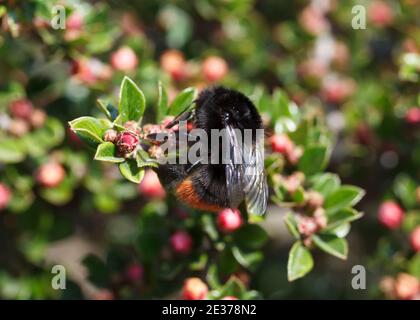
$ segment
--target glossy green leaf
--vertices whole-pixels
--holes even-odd
[[[124,123],[131,120],[134,121],[139,121],[144,113],[146,103],[144,94],[130,78],[124,77],[122,82],[120,91],[119,112],[119,118],[118,116],[119,123]]]
[[[328,160],[328,150],[327,146],[319,145],[313,145],[307,147],[299,161],[298,166],[299,170],[303,172],[306,176],[310,176],[323,170],[327,164]]]
[[[315,245],[322,250],[332,255],[344,260],[347,258],[348,250],[348,246],[347,241],[343,238],[338,237],[332,234],[319,234],[317,235],[313,235],[312,239]]]
[[[125,159],[121,157],[117,157],[116,154],[116,146],[111,142],[104,142],[99,145],[98,145],[94,159],[99,161],[103,161],[115,163],[119,163],[125,161]]]
[[[185,89],[178,94],[172,103],[169,108],[169,115],[176,116],[187,109],[192,103],[193,102],[196,95],[196,91],[198,91],[194,88],[190,87]]]
[[[337,190],[330,194],[325,200],[324,206],[327,211],[327,215],[329,216],[341,209],[352,206],[359,202],[362,197],[363,197],[365,193],[363,189],[354,186],[344,185]]]
[[[313,267],[313,259],[311,254],[309,250],[305,247],[303,245],[300,241],[297,241],[292,247],[289,253],[287,268],[288,280],[293,281],[304,276],[309,272],[310,272]]]
[[[260,226],[256,224],[246,224],[236,231],[233,235],[235,241],[241,248],[258,249],[260,248],[267,242],[268,238],[267,232]]]
[[[70,127],[77,135],[88,143],[95,145],[103,142],[103,136],[106,130],[112,127],[111,123],[107,120],[103,119],[98,119],[91,117],[81,117],[69,122]]]
[[[136,183],[140,183],[144,175],[144,169],[137,166],[137,162],[133,159],[129,159],[119,164],[119,169],[122,175],[127,179],[132,182]]]
[[[300,237],[300,235],[298,229],[296,220],[291,212],[285,215],[284,221],[285,223],[287,228],[291,234],[295,239],[299,239]]]

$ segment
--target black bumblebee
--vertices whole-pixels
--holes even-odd
[[[170,128],[182,121],[192,122],[193,126],[204,130],[209,138],[209,145],[211,145],[211,129],[225,129],[228,145],[228,158],[223,162],[214,163],[209,161],[208,163],[167,164],[159,166],[156,171],[162,184],[167,188],[174,192],[179,199],[191,207],[208,211],[219,211],[225,208],[236,208],[244,200],[248,211],[253,214],[263,214],[266,210],[268,194],[268,189],[264,170],[263,139],[257,139],[256,129],[263,129],[262,120],[255,106],[246,96],[237,91],[218,86],[209,88],[201,92],[195,101],[194,106],[177,116],[166,128]],[[250,129],[252,133],[252,142],[247,145],[242,143],[245,129]],[[211,157],[212,151],[210,147],[208,156]]]

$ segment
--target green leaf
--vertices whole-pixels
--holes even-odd
[[[420,253],[418,253],[415,255],[409,260],[408,265],[408,269],[409,273],[413,275],[418,278],[420,278]]]
[[[343,238],[338,237],[332,234],[319,234],[314,236],[313,234],[312,239],[315,245],[322,250],[332,255],[344,260],[347,259],[348,250],[348,246],[347,241]]]
[[[299,161],[298,167],[300,171],[302,171],[306,176],[310,176],[323,170],[327,164],[328,152],[328,147],[323,145],[313,145],[307,147]]]
[[[334,229],[340,225],[344,223],[347,223],[358,219],[362,217],[363,213],[357,211],[351,208],[345,208],[336,212],[330,216],[328,218],[328,225],[326,229],[324,230]]]
[[[228,281],[224,284],[220,291],[220,297],[218,298],[222,298],[228,296],[233,296],[239,298],[237,299],[242,299],[243,295],[246,293],[246,289],[243,283],[237,277],[233,276],[231,276]]]
[[[297,223],[292,213],[287,213],[284,219],[284,221],[288,230],[295,239],[299,239],[300,237],[299,231],[298,230]]]
[[[12,139],[2,138],[0,141],[0,163],[17,163],[23,161],[26,156],[25,148],[21,145],[18,140]]]
[[[140,183],[144,175],[144,169],[137,166],[137,162],[136,161],[132,159],[128,159],[128,160],[119,164],[119,169],[122,175],[127,179],[132,182],[136,183]]]
[[[330,194],[338,189],[340,185],[340,178],[335,174],[328,173],[324,173],[314,176],[311,180],[312,185],[312,189],[320,193],[325,197],[326,197]]]
[[[139,168],[144,167],[153,167],[157,168],[158,167],[158,163],[155,159],[151,158],[147,152],[143,150],[139,150],[137,154],[136,155],[136,159],[137,165]]]
[[[324,229],[321,233],[325,232],[323,231],[330,233],[328,234],[333,234],[340,238],[345,238],[348,234],[350,231],[351,227],[350,223],[344,223],[337,226],[333,228],[328,228]]]
[[[106,130],[112,127],[111,123],[107,120],[103,119],[98,119],[91,117],[84,116],[86,117],[81,117],[69,122],[70,127],[79,137],[87,142],[87,143],[95,145],[103,142],[103,136]]]
[[[215,224],[211,214],[203,214],[201,217],[201,222],[203,229],[207,234],[210,238],[211,240],[216,241],[218,238],[218,232]]]
[[[177,116],[178,115],[190,106],[194,100],[196,93],[197,89],[190,87],[185,89],[180,93],[178,94],[172,103],[169,108],[169,115]]]
[[[157,118],[157,122],[161,122],[167,113],[168,111],[168,95],[166,90],[161,82],[162,81],[159,81],[158,86],[158,99]]]
[[[109,120],[113,121],[117,118],[118,114],[118,109],[110,103],[104,101],[100,99],[98,99],[97,102],[97,104],[100,110],[106,115]]]
[[[237,247],[235,246],[233,247],[232,248],[232,253],[238,263],[243,267],[248,269],[252,271],[255,271],[260,262],[262,261],[263,257],[262,253],[260,251],[256,251],[248,253],[246,253]]]
[[[124,77],[122,82],[120,91],[119,112],[119,118],[120,123],[124,123],[131,120],[136,121],[140,120],[144,112],[146,103],[144,94],[130,78]]]
[[[246,224],[236,231],[233,235],[235,241],[241,248],[258,249],[260,248],[267,242],[268,238],[267,232],[260,226],[255,224]]]
[[[393,187],[394,192],[401,200],[403,204],[406,209],[411,209],[415,207],[417,202],[416,199],[416,191],[417,185],[415,181],[406,174],[399,174],[395,180]]]
[[[111,142],[104,142],[98,145],[94,159],[100,161],[104,161],[108,162],[117,163],[124,162],[125,160],[124,158],[115,156],[116,148],[116,146]]]
[[[327,212],[327,215],[330,216],[334,213],[341,209],[346,207],[350,207],[358,203],[365,193],[363,189],[354,186],[344,185],[337,190],[330,194],[325,200],[324,206]]]
[[[309,250],[305,247],[303,245],[300,241],[297,241],[292,247],[289,253],[287,268],[288,277],[288,281],[293,281],[306,275],[309,271],[310,272],[313,267],[313,259],[311,254]]]

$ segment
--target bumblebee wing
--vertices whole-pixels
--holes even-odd
[[[264,169],[264,158],[263,139],[257,138],[255,143],[249,146],[244,143],[244,162],[245,164],[244,169],[245,171],[243,175],[245,199],[248,213],[252,214],[261,215],[265,213],[268,199],[268,187]]]
[[[243,176],[244,170],[242,161],[243,155],[242,144],[238,138],[237,133],[233,127],[227,124],[224,131],[225,137],[224,141],[227,145],[226,152],[228,153],[223,155],[223,162],[225,165],[226,183],[228,200],[229,198],[230,207],[235,208],[241,203],[245,196],[243,186]]]
[[[224,159],[226,176],[226,181],[228,197],[231,207],[237,207],[242,200],[245,199],[247,210],[250,214],[256,214],[260,215],[264,213],[266,209],[268,196],[268,188],[264,171],[263,144],[263,139],[257,139],[255,143],[250,144],[242,143],[242,138],[239,130],[235,130],[232,126],[228,125],[225,128],[226,140],[228,143],[228,156],[224,155]]]

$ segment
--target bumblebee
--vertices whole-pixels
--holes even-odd
[[[170,123],[165,127],[169,128],[173,127],[182,121],[192,122],[194,128],[203,129],[210,138],[209,145],[213,146],[211,133],[212,129],[224,130],[226,138],[228,151],[226,159],[217,163],[211,161],[181,164],[164,164],[155,169],[162,184],[175,194],[177,198],[191,207],[202,210],[216,212],[226,208],[237,208],[244,200],[249,214],[265,214],[267,204],[268,190],[264,168],[263,145],[263,139],[258,139],[256,132],[263,127],[261,118],[256,108],[250,100],[240,92],[219,86],[208,88],[202,91],[191,107],[180,114]],[[252,139],[250,143],[242,143],[246,129],[252,133]],[[207,155],[210,159],[216,150],[210,148]],[[217,154],[222,154],[222,146],[220,146]]]

